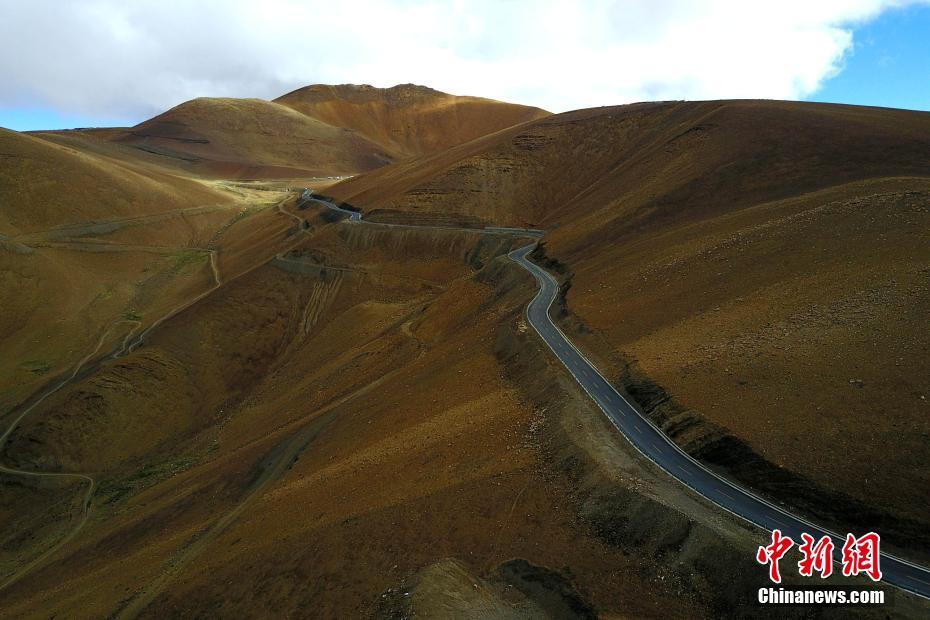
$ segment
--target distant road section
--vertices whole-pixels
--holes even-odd
[[[304,188],[301,194],[301,199],[305,201],[313,201],[321,204],[332,210],[348,215],[351,222],[356,222],[361,221],[361,213],[343,208],[330,201],[324,199],[313,194],[312,190]]]
[[[544,236],[545,231],[537,229],[510,227],[501,227],[487,226],[483,228],[473,228],[453,226],[408,224],[363,221],[367,225],[385,228],[402,229],[411,229],[449,231],[475,233],[493,235],[517,236],[537,238]],[[335,211],[349,216],[349,222],[362,222],[362,213],[338,206],[332,201],[319,196],[315,195],[311,189],[304,188],[299,196],[303,202],[315,202]]]
[[[484,230],[491,233],[506,234],[511,234],[523,236],[541,237],[545,234],[545,230],[525,228],[503,227],[486,226]]]
[[[670,475],[725,510],[768,531],[777,530],[799,542],[803,532],[815,537],[830,536],[835,545],[834,562],[840,563],[845,537],[813,524],[745,490],[713,472],[679,448],[664,432],[655,426],[624,398],[553,322],[548,312],[558,293],[558,283],[551,274],[528,259],[528,255],[537,246],[535,242],[511,252],[509,257],[533,275],[540,289],[527,308],[526,314],[528,321],[565,367],[612,423],[641,453]],[[883,552],[881,562],[884,582],[926,598],[930,598],[930,570]],[[312,200],[330,209],[350,215],[350,221],[385,227],[459,230],[489,234],[503,234],[538,238],[546,233],[536,229],[489,227],[482,229],[458,229],[445,227],[371,223],[362,220],[360,213],[342,208],[329,201],[313,195],[312,190],[304,189],[300,197],[306,201]]]
[[[529,322],[561,362],[613,424],[640,452],[673,477],[724,509],[768,531],[777,529],[799,543],[803,532],[818,538],[829,535],[835,544],[834,562],[841,563],[841,550],[845,542],[845,537],[816,526],[741,488],[714,473],[680,449],[665,433],[651,423],[614,388],[553,322],[548,312],[558,293],[558,282],[546,271],[528,259],[528,254],[535,248],[533,244],[510,252],[509,257],[531,273],[539,284],[539,291],[527,307],[526,316]],[[890,555],[882,553],[880,562],[884,582],[930,599],[930,570]]]

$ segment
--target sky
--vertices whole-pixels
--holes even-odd
[[[384,0],[379,2],[296,0],[0,0],[0,126],[21,130],[134,124],[197,96],[273,98],[311,83],[365,83],[383,87],[412,82],[455,94],[480,96],[539,106],[554,112],[647,100],[753,98],[826,101],[930,110],[930,0],[577,0]]]

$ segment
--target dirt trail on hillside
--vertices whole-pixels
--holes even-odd
[[[69,532],[50,548],[11,575],[0,584],[0,591],[15,583],[35,568],[41,565],[79,533],[89,518],[91,501],[97,484],[95,479],[90,474],[63,472],[38,472],[8,467],[0,464],[0,472],[8,474],[40,478],[74,479],[87,484],[88,486],[81,505],[81,514],[79,520]],[[125,323],[135,325],[124,337],[120,351],[125,351],[131,336],[139,326],[139,322],[134,320],[118,320],[109,326],[101,336],[93,350],[77,363],[71,375],[45,391],[22,411],[10,424],[0,438],[0,456],[8,439],[27,415],[40,404],[74,380],[85,366],[99,351],[117,325]]]
[[[340,407],[369,393],[404,370],[404,365],[399,367],[320,410],[310,422],[298,421],[299,429],[274,446],[258,464],[260,473],[248,488],[244,497],[237,505],[220,517],[201,535],[172,558],[158,578],[134,596],[116,617],[121,620],[135,618],[146,609],[174,578],[180,574],[187,565],[201,553],[241,515],[265,488],[285,475],[300,455],[336,418]],[[407,320],[400,329],[417,344],[419,358],[424,352],[423,345],[411,331]],[[286,432],[292,424],[277,431]]]
[[[214,286],[200,294],[168,311],[133,339],[135,333],[141,325],[140,321],[132,319],[117,319],[102,334],[93,350],[78,362],[69,376],[37,394],[8,426],[6,430],[0,438],[0,456],[8,439],[27,415],[43,402],[79,377],[96,371],[103,362],[110,359],[116,359],[127,355],[140,346],[147,335],[161,324],[212,293],[221,286],[222,280],[216,261],[216,251],[207,250],[210,254],[211,271],[214,279]],[[89,473],[55,472],[38,472],[8,467],[0,464],[0,473],[38,478],[75,479],[88,485],[81,507],[80,519],[68,533],[50,548],[24,566],[12,573],[0,586],[0,592],[17,582],[30,572],[43,564],[79,533],[86,523],[90,514],[91,504],[97,484],[96,479]],[[94,360],[114,329],[121,324],[129,324],[134,325],[123,338],[119,348],[105,357]]]

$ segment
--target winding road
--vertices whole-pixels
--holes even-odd
[[[550,317],[549,311],[558,294],[559,284],[550,273],[529,260],[528,255],[537,247],[535,242],[509,253],[510,258],[533,275],[540,289],[527,307],[526,319],[564,366],[620,433],[642,454],[675,479],[728,512],[769,532],[778,529],[785,535],[800,542],[802,533],[808,533],[818,539],[828,535],[834,543],[834,562],[841,565],[845,537],[799,517],[718,475],[686,453],[627,400],[612,385],[557,326]],[[882,582],[930,599],[930,570],[887,553],[881,553]],[[539,237],[545,232],[536,229],[489,227],[485,229],[470,229],[474,232]],[[352,222],[362,222],[360,213],[344,209],[305,190],[301,197],[350,215]]]
[[[301,199],[304,201],[312,201],[323,205],[332,210],[349,216],[349,222],[357,222],[361,221],[361,213],[356,211],[352,211],[341,207],[330,201],[325,200],[319,197],[315,196],[311,190],[305,188],[301,194]]]
[[[483,228],[456,226],[404,224],[377,222],[364,220],[365,225],[370,226],[393,229],[411,229],[462,232],[491,235],[518,236],[540,238],[546,233],[542,230],[527,228],[487,226]],[[363,222],[361,213],[340,207],[333,202],[316,195],[305,189],[301,194],[301,199],[305,202],[315,202],[335,211],[349,216],[347,221],[351,223]]]
[[[526,308],[526,319],[573,377],[625,438],[642,454],[671,476],[723,509],[767,531],[777,529],[796,540],[805,532],[816,537],[831,536],[836,549],[834,560],[839,563],[844,537],[796,516],[716,474],[686,453],[624,398],[557,326],[551,319],[549,311],[558,294],[559,286],[554,277],[527,257],[544,231],[533,229],[493,227],[481,228],[464,228],[377,223],[364,221],[364,224],[392,228],[423,228],[462,231],[483,234],[516,236],[533,238],[534,242],[511,252],[509,257],[533,275],[540,288]],[[47,473],[15,469],[0,465],[0,472],[25,476],[68,478],[86,483],[88,488],[83,499],[81,519],[58,543],[11,575],[0,587],[4,589],[44,562],[77,534],[87,521],[96,483],[90,475],[81,473]],[[881,561],[884,582],[923,597],[930,598],[930,570],[883,552]],[[217,290],[222,284],[215,251],[209,250],[214,285],[164,314],[133,339],[139,323],[124,337],[121,347],[110,356],[114,358],[130,353],[142,344],[147,335],[164,322]],[[40,394],[22,410],[0,437],[0,453],[16,427],[39,404],[76,378],[89,364],[109,337],[118,320],[103,333],[95,349],[77,364],[72,373]],[[177,567],[133,597],[121,612],[119,617],[132,617],[145,608],[196,551],[199,547],[180,554]],[[247,494],[249,499],[279,472],[280,463],[289,462],[291,453],[311,440],[312,434],[300,434],[282,444],[284,458],[275,460],[270,475]],[[300,197],[305,201],[312,201],[347,216],[347,223],[363,223],[362,214],[341,207],[304,189]],[[219,520],[211,529],[210,533],[219,533],[237,516],[247,502]],[[302,225],[302,218],[284,210],[279,202],[278,209]]]
[[[528,255],[537,245],[532,244],[510,252],[509,257],[533,275],[540,288],[526,310],[527,320],[573,377],[619,431],[642,454],[674,478],[727,511],[767,531],[777,530],[799,542],[804,532],[818,539],[826,535],[831,537],[835,546],[834,561],[841,564],[841,550],[845,542],[845,537],[804,520],[723,478],[692,458],[626,400],[579,350],[551,319],[549,311],[558,294],[559,286],[554,277],[542,268],[529,260]],[[930,570],[882,552],[880,564],[884,582],[923,597],[930,598]]]

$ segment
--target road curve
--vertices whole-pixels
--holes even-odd
[[[527,307],[526,319],[566,368],[617,429],[637,450],[674,478],[727,511],[767,531],[778,529],[798,542],[802,532],[818,538],[829,534],[835,545],[834,561],[840,563],[844,537],[809,522],[759,497],[714,473],[680,449],[667,435],[648,420],[617,391],[552,321],[548,312],[558,293],[559,285],[552,275],[528,259],[528,255],[537,245],[532,244],[510,252],[509,257],[533,275],[540,288]],[[930,599],[930,570],[882,552],[880,563],[885,583]]]
[[[352,211],[339,206],[333,202],[315,194],[311,190],[304,188],[300,195],[303,204],[310,202],[315,202],[331,210],[349,216],[347,222],[352,223],[363,223],[370,226],[392,229],[408,229],[442,231],[463,232],[477,234],[501,236],[539,238],[546,234],[544,230],[529,228],[485,226],[484,228],[456,226],[405,224],[377,222],[362,219],[362,214],[356,211]],[[299,222],[303,220],[289,212],[285,212]]]
[[[361,213],[359,212],[346,209],[337,205],[333,202],[320,198],[322,197],[315,196],[311,190],[305,188],[301,193],[300,198],[305,201],[314,201],[330,209],[349,216],[349,222],[356,222],[361,221]]]

